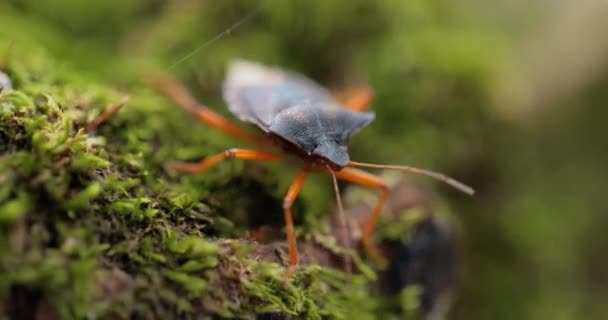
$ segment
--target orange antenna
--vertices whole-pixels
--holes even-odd
[[[337,215],[340,231],[340,236],[344,246],[348,249],[351,249],[351,237],[344,213],[343,206],[340,194],[336,176],[333,170],[328,166],[326,166],[332,178],[334,191],[335,192],[338,211]],[[344,264],[345,270],[349,275],[352,271],[352,263],[350,255],[347,251],[344,255]]]
[[[391,169],[403,171],[426,176],[439,180],[465,193],[473,196],[475,192],[473,188],[444,174],[432,171],[414,167],[410,166],[389,165],[375,164],[363,163],[359,162],[349,161],[348,166],[357,167],[375,168],[384,169]]]

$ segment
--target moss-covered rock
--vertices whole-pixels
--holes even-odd
[[[183,122],[190,121],[142,84],[118,89],[53,60],[42,50],[16,46],[4,71],[14,83],[14,88],[3,90],[0,97],[0,301],[9,317],[23,319],[43,315],[52,318],[197,318],[204,316],[251,318],[262,315],[314,319],[373,319],[392,308],[382,297],[371,294],[375,281],[375,274],[356,255],[357,269],[366,272],[349,275],[341,272],[340,255],[343,251],[322,228],[307,234],[310,241],[301,240],[302,264],[300,270],[286,282],[284,265],[285,245],[280,241],[266,245],[244,240],[246,230],[257,225],[252,216],[274,215],[277,219],[270,225],[280,226],[280,206],[255,208],[257,197],[280,205],[275,174],[249,168],[244,175],[240,164],[225,164],[205,175],[170,176],[163,165],[174,157],[184,159],[206,156],[209,144],[220,143],[207,137],[205,129],[184,129]],[[123,108],[91,132],[84,130],[90,122],[126,94],[132,97]]]

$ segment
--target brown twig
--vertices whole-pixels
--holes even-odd
[[[85,128],[85,132],[88,134],[95,130],[99,125],[105,121],[111,116],[120,110],[128,101],[130,97],[128,96],[124,96],[118,101],[111,105],[101,114],[88,124]]]

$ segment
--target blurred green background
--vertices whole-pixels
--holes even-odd
[[[608,204],[604,198],[608,185],[608,36],[608,3],[600,1],[536,1],[512,0],[493,2],[479,0],[289,1],[117,0],[95,1],[61,0],[50,1],[12,0],[0,2],[0,37],[18,47],[36,46],[45,48],[55,59],[122,89],[143,81],[149,72],[162,69],[187,82],[197,96],[225,113],[219,92],[226,62],[237,57],[274,64],[299,71],[334,89],[368,82],[375,90],[376,121],[352,140],[352,158],[366,162],[411,164],[445,172],[476,187],[478,194],[471,199],[426,179],[448,200],[462,225],[462,264],[460,282],[452,315],[454,319],[603,319],[608,313],[608,236]],[[198,48],[189,58],[170,67]],[[328,192],[321,204],[331,200]],[[228,146],[218,143],[218,151]]]

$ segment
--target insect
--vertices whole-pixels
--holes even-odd
[[[153,82],[159,91],[187,111],[196,116],[199,121],[218,129],[240,140],[265,148],[274,147],[275,153],[256,149],[241,149],[231,148],[196,163],[177,162],[172,167],[178,171],[197,173],[207,170],[225,159],[237,159],[272,162],[282,161],[288,158],[296,159],[301,168],[283,199],[283,207],[289,254],[288,274],[294,273],[298,263],[298,255],[291,208],[310,172],[325,172],[332,177],[339,208],[341,204],[337,187],[337,179],[381,190],[379,199],[362,230],[362,241],[367,250],[374,255],[380,255],[372,241],[374,228],[388,195],[388,187],[380,178],[357,167],[393,169],[424,175],[440,180],[470,195],[474,193],[473,189],[443,174],[409,166],[382,165],[350,161],[347,145],[351,137],[374,120],[374,113],[365,111],[371,103],[371,90],[358,90],[342,104],[325,89],[300,74],[243,60],[236,60],[229,65],[223,87],[223,97],[231,113],[241,120],[257,126],[258,132],[245,131],[206,106],[198,103],[178,81],[166,75],[158,75]]]

